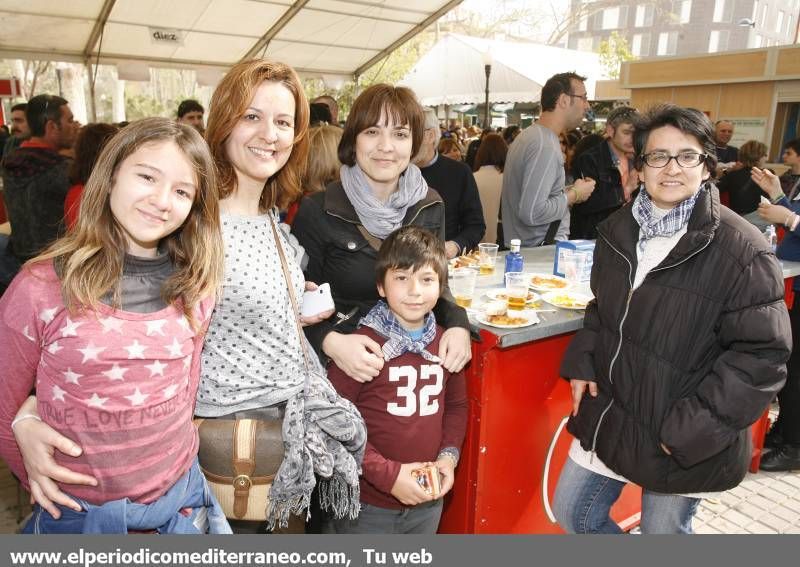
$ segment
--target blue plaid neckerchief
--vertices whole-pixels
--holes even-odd
[[[436,322],[433,313],[429,313],[426,317],[422,337],[418,340],[412,339],[408,333],[399,323],[385,301],[379,301],[359,323],[359,325],[369,327],[388,339],[384,344],[382,350],[386,361],[400,356],[406,352],[417,353],[430,362],[440,362],[440,358],[430,353],[426,348],[434,339],[436,335]]]
[[[704,183],[693,196],[683,201],[659,219],[654,214],[655,205],[645,189],[640,191],[632,206],[632,213],[640,228],[640,235],[638,243],[639,251],[643,252],[646,241],[656,237],[670,237],[683,228],[687,224],[699,195],[707,188]]]

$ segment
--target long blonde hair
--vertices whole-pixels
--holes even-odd
[[[314,193],[324,191],[328,183],[339,180],[340,163],[337,154],[337,148],[342,136],[342,129],[336,126],[324,124],[309,129],[309,144],[310,152],[307,167],[302,186],[305,193]]]
[[[292,93],[295,103],[295,134],[290,156],[286,164],[265,183],[259,205],[262,213],[275,206],[283,209],[302,195],[301,182],[308,154],[309,105],[298,76],[290,66],[269,60],[258,59],[238,63],[230,69],[215,90],[210,103],[206,138],[219,174],[218,194],[220,198],[225,198],[237,189],[237,177],[232,163],[227,155],[225,143],[250,103],[257,88],[265,81],[279,82]]]
[[[53,259],[58,267],[65,304],[70,311],[78,309],[95,309],[103,296],[111,291],[113,308],[120,307],[120,287],[127,244],[125,233],[111,211],[110,196],[120,164],[129,156],[146,144],[172,141],[179,147],[191,164],[196,176],[197,190],[190,212],[182,226],[162,239],[160,245],[169,255],[175,271],[163,284],[162,297],[167,304],[180,306],[193,325],[192,309],[202,299],[217,292],[221,281],[224,256],[220,226],[215,171],[212,158],[204,141],[194,128],[163,118],[148,118],[130,124],[116,134],[103,149],[87,182],[83,193],[78,220],[74,228],[37,257],[29,261],[29,265]]]

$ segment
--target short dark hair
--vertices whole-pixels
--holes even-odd
[[[415,271],[426,266],[431,266],[439,278],[440,292],[444,289],[448,277],[446,252],[444,243],[438,236],[427,230],[417,226],[409,225],[392,232],[383,242],[379,250],[376,263],[376,283],[384,286],[386,274],[390,269],[410,269]]]
[[[330,108],[327,104],[320,102],[313,102],[308,106],[310,107],[309,124],[311,126],[316,126],[322,123],[332,124],[332,116]]]
[[[566,72],[557,74],[549,78],[542,89],[540,101],[542,111],[551,111],[555,109],[559,97],[563,94],[572,94],[572,80],[583,82],[586,81],[586,77],[581,76],[574,72]]]
[[[10,110],[12,112],[18,111],[22,111],[25,112],[27,108],[27,103],[19,103],[14,105],[13,105]]]
[[[507,145],[508,145],[513,141],[517,134],[520,130],[520,126],[515,124],[507,126],[502,133],[503,138]]]
[[[60,125],[61,113],[61,107],[68,104],[68,100],[55,95],[43,94],[35,96],[28,101],[25,112],[31,136],[36,137],[44,136],[45,132],[46,123],[51,120]]]
[[[696,139],[706,155],[705,166],[712,173],[717,166],[716,149],[714,138],[714,128],[708,116],[697,109],[682,107],[668,103],[653,106],[639,117],[634,125],[635,129],[634,137],[635,161],[635,168],[641,171],[643,164],[643,157],[649,136],[651,131],[666,126],[671,126]]]
[[[75,158],[70,167],[69,175],[71,184],[85,184],[89,177],[100,153],[106,144],[120,129],[115,125],[102,123],[94,123],[84,126],[79,132],[74,145]]]
[[[795,151],[795,153],[800,154],[800,138],[796,138],[794,139],[789,141],[785,144],[784,151],[787,149],[791,149]]]
[[[768,155],[768,147],[762,142],[755,140],[749,140],[740,146],[737,153],[737,159],[744,167],[752,167],[757,166],[759,161],[764,157]]]
[[[377,84],[369,87],[358,96],[351,108],[344,126],[342,138],[338,147],[338,156],[341,163],[352,167],[356,162],[355,148],[357,135],[369,128],[378,124],[384,112],[394,120],[395,124],[408,124],[411,130],[412,144],[412,156],[416,155],[421,145],[425,129],[425,119],[423,110],[412,90],[405,87],[397,87],[387,84]]]
[[[493,165],[501,172],[503,171],[505,164],[508,148],[507,144],[500,134],[489,134],[482,140],[475,158],[474,171],[478,171],[483,165]]]
[[[177,117],[181,118],[185,115],[190,112],[199,112],[204,114],[205,110],[203,106],[196,100],[192,99],[187,99],[180,102],[177,112]]]
[[[638,112],[635,108],[627,106],[621,106],[613,109],[609,114],[607,118],[606,124],[612,128],[616,128],[623,124],[634,124],[638,115]]]

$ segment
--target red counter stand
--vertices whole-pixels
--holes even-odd
[[[481,329],[481,343],[473,343],[473,358],[466,375],[469,400],[469,423],[453,490],[446,502],[439,533],[507,534],[562,533],[558,525],[549,519],[548,510],[560,471],[567,457],[571,436],[563,428],[564,419],[572,409],[568,382],[559,377],[558,369],[565,350],[574,333],[563,334],[504,349],[499,348],[497,335]],[[629,485],[612,511],[613,518],[626,530],[639,522],[641,488]]]
[[[763,448],[765,437],[769,429],[770,424],[769,415],[769,407],[759,419],[751,428],[753,444],[753,451],[749,471],[752,473],[757,473],[759,469],[761,459],[763,455]],[[785,279],[785,300],[788,309],[791,309],[794,301],[793,280],[795,279],[791,277]]]

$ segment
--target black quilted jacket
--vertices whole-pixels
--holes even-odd
[[[761,415],[785,381],[785,365],[791,349],[791,334],[780,267],[765,240],[754,227],[720,204],[717,189],[711,185],[697,200],[685,234],[663,262],[648,274],[639,288],[630,292],[637,264],[636,246],[639,228],[628,204],[600,225],[591,283],[596,299],[588,306],[584,326],[570,344],[561,367],[562,377],[597,381],[599,397],[583,396],[577,416],[570,419],[568,429],[586,450],[594,450],[607,466],[642,487],[662,493],[684,493],[727,490],[739,484],[746,472],[752,449],[748,428]],[[661,442],[671,451],[670,456],[660,448]]]
[[[35,256],[63,232],[64,202],[69,186],[68,174],[69,160],[53,150],[37,147],[19,147],[5,159],[3,173],[5,203],[12,230],[10,241],[13,253],[22,263]]]

